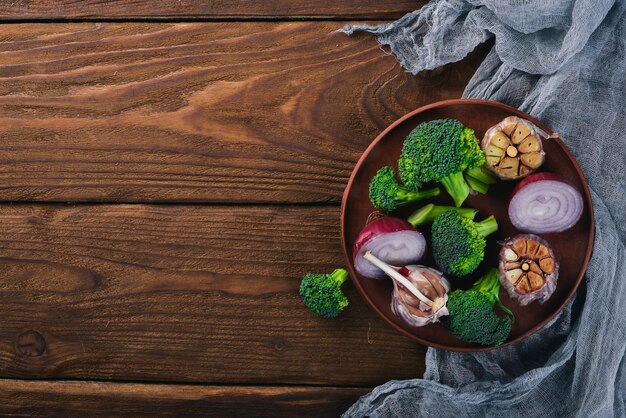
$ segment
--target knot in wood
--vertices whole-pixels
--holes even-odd
[[[45,339],[41,333],[37,331],[33,330],[29,330],[22,333],[18,336],[17,341],[16,347],[21,354],[28,357],[37,357],[43,355],[46,349],[47,344]]]

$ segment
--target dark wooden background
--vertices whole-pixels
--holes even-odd
[[[296,290],[303,273],[328,271],[342,265],[339,231],[339,200],[354,164],[371,140],[394,119],[426,103],[459,96],[487,51],[487,45],[461,62],[412,77],[367,34],[350,37],[334,32],[346,23],[390,21],[422,5],[422,1],[324,0],[225,1],[70,0],[13,0],[0,3],[0,373],[0,414],[49,415],[116,415],[201,414],[215,416],[334,416],[379,383],[422,376],[425,349],[393,331],[368,308],[350,283],[346,286],[351,305],[336,321],[314,318],[302,305]]]

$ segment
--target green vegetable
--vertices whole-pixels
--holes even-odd
[[[396,180],[394,168],[386,166],[377,171],[371,182],[369,189],[369,196],[372,203],[375,208],[387,211],[392,211],[399,207],[408,203],[439,195],[440,191],[439,188],[433,188],[421,191],[410,191]]]
[[[495,176],[483,166],[475,167],[467,169],[465,173],[466,175],[487,185],[495,184],[499,179]]]
[[[348,304],[348,300],[341,289],[341,285],[346,281],[349,276],[347,271],[343,269],[337,269],[329,274],[306,274],[303,278],[299,291],[305,305],[315,314],[321,317],[328,318],[336,318]]]
[[[490,346],[497,346],[502,344],[509,335],[514,317],[513,313],[502,303],[499,297],[500,282],[498,269],[492,268],[486,275],[481,278],[467,291],[456,290],[448,294],[447,308],[450,316],[443,317],[442,322],[455,336],[465,341]],[[505,314],[504,318],[499,317],[494,310],[496,302]]]
[[[408,217],[407,221],[415,227],[428,223],[432,223],[442,213],[450,210],[455,211],[461,216],[473,220],[478,211],[476,209],[468,208],[459,208],[448,206],[441,206],[432,204],[428,204],[414,212]]]
[[[471,177],[472,176],[464,175],[465,179],[471,189],[476,191],[482,194],[486,194],[489,188],[489,185],[482,182]]]
[[[464,276],[473,272],[483,259],[486,244],[485,237],[497,230],[498,226],[495,218],[491,216],[481,222],[477,222],[462,216],[456,211],[450,210],[443,213],[436,218],[432,225],[432,249],[434,260],[441,271],[457,276]]]
[[[473,130],[465,127],[458,120],[448,119],[441,119],[419,124],[406,138],[398,164],[400,176],[406,187],[410,190],[418,190],[425,183],[432,181],[440,182],[453,199],[458,208],[469,195],[470,189],[463,175],[464,170],[482,167],[485,163],[485,157],[479,146]]]
[[[468,169],[464,172],[464,176],[471,189],[483,194],[488,193],[489,185],[497,183],[497,178],[487,170],[484,166],[477,167]]]

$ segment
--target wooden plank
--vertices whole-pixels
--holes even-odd
[[[418,76],[408,75],[368,34],[350,37],[334,32],[343,24],[336,22],[294,22],[286,23],[180,23],[176,24],[116,23],[54,24],[9,24],[0,26],[0,199],[6,201],[209,202],[338,202],[356,160],[373,138],[393,120],[424,103],[458,97],[486,51],[477,52],[458,64]]]
[[[105,2],[98,0],[15,0],[0,2],[0,19],[92,19],[175,18],[213,18],[228,19],[264,17],[275,18],[366,18],[374,19],[397,18],[408,12],[418,9],[427,1],[396,0],[383,2],[372,0],[348,0],[340,2],[334,2],[326,0],[290,0],[258,1],[232,0],[227,1],[211,0],[159,0],[109,0]]]
[[[214,386],[80,382],[0,380],[0,415],[46,416],[187,416],[192,415],[218,417],[325,417],[338,416],[362,395],[372,390],[368,388],[325,387],[261,387],[239,386]]]
[[[339,210],[335,207],[242,207],[119,205],[0,205],[0,278],[0,378],[57,378],[138,381],[355,385],[375,385],[391,379],[422,376],[424,348],[396,333],[367,306],[350,282],[345,286],[351,305],[334,321],[314,317],[303,306],[298,295],[299,280],[305,272],[323,272],[342,265],[338,229]]]

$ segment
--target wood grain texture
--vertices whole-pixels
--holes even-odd
[[[263,17],[276,18],[301,18],[305,17],[322,18],[397,18],[408,12],[419,8],[427,1],[423,0],[388,0],[384,2],[372,0],[346,0],[339,2],[324,0],[282,0],[266,1],[232,0],[226,1],[218,0],[48,0],[13,0],[0,2],[0,19],[100,19],[115,18],[119,19],[146,18],[214,18],[227,19]]]
[[[368,392],[369,388],[323,387],[258,387],[236,386],[210,386],[81,382],[0,380],[0,415],[41,416],[167,416],[254,417],[327,417],[338,416],[362,395]]]
[[[396,118],[425,103],[459,96],[485,53],[485,47],[461,63],[416,76],[408,75],[368,34],[351,37],[333,32],[342,25],[336,22],[294,22],[290,23],[189,23],[167,24],[111,23],[60,24],[8,24],[0,26],[0,199],[4,201],[199,202],[338,202],[356,160],[374,137]]]
[[[20,205],[0,205],[0,278],[0,378],[54,378],[192,382],[355,385],[375,385],[391,379],[419,377],[423,372],[423,348],[395,332],[369,309],[350,282],[345,287],[351,304],[337,320],[324,320],[313,316],[303,307],[297,291],[303,273],[328,271],[342,265],[338,228],[339,210],[335,207],[233,207],[145,205]]]

